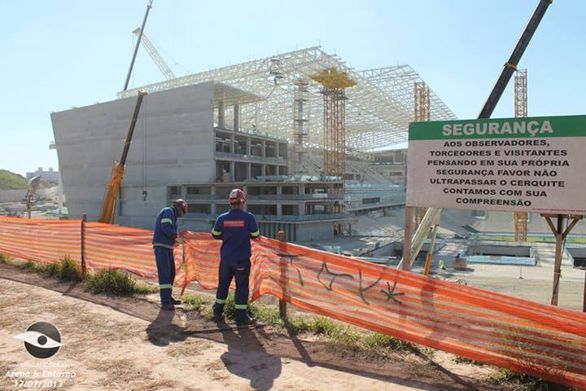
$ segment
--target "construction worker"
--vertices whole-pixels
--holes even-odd
[[[229,196],[230,210],[222,214],[217,218],[212,231],[212,235],[215,239],[222,240],[219,271],[219,280],[215,302],[213,306],[214,318],[217,322],[222,319],[225,304],[232,279],[235,278],[236,285],[235,302],[235,319],[238,325],[252,324],[254,320],[248,314],[247,307],[249,292],[249,284],[251,248],[250,240],[259,238],[260,234],[256,220],[253,214],[243,210],[246,199],[245,193],[239,189],[233,189]]]
[[[188,205],[184,199],[177,199],[173,201],[172,206],[163,208],[157,216],[153,238],[153,244],[158,274],[161,304],[161,308],[166,311],[174,311],[174,304],[180,304],[180,300],[175,300],[172,296],[172,288],[175,277],[175,265],[173,253],[173,248],[181,239],[178,234],[177,225],[177,219],[186,215],[188,210]]]

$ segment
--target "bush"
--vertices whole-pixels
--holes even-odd
[[[61,261],[58,267],[53,271],[48,271],[48,275],[53,276],[58,276],[61,281],[82,281],[83,277],[82,274],[81,269],[77,262],[72,259],[68,256],[65,256]],[[50,265],[46,265],[48,266],[44,269],[48,269]]]
[[[60,276],[61,270],[60,264],[56,263],[51,263],[53,264],[47,264],[47,265],[43,267],[42,274],[47,275],[45,276],[56,278]]]

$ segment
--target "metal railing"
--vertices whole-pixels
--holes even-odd
[[[280,157],[266,157],[254,155],[242,154],[236,153],[222,152],[216,151],[214,155],[218,158],[222,158],[234,160],[243,160],[253,162],[267,163],[280,164],[287,164],[287,159]]]

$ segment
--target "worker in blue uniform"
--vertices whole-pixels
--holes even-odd
[[[219,280],[213,311],[215,320],[222,320],[224,308],[232,279],[235,278],[236,285],[235,302],[235,319],[238,325],[252,324],[254,320],[249,316],[247,308],[249,293],[249,286],[251,247],[250,239],[259,239],[260,234],[257,222],[253,214],[243,210],[246,199],[245,193],[239,189],[233,189],[229,196],[230,210],[222,214],[217,218],[212,231],[212,235],[215,239],[222,240],[220,255]]]
[[[175,300],[172,296],[172,288],[176,273],[173,253],[173,249],[176,243],[180,241],[177,225],[177,219],[186,215],[188,210],[188,205],[184,199],[176,199],[170,207],[166,207],[162,209],[156,219],[155,229],[152,242],[154,249],[159,282],[161,304],[161,308],[166,311],[174,311],[174,304],[180,304],[180,300]]]

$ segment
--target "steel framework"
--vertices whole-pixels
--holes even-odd
[[[405,65],[362,71],[355,71],[336,55],[328,54],[319,47],[312,47],[180,77],[120,92],[118,97],[134,96],[139,89],[153,92],[210,81],[219,82],[265,98],[260,102],[241,106],[241,128],[261,130],[276,136],[294,140],[295,124],[296,117],[294,113],[296,82],[301,79],[307,80],[307,92],[304,105],[311,107],[311,113],[307,115],[304,128],[312,130],[304,140],[305,146],[323,148],[324,134],[324,100],[321,94],[323,87],[319,82],[312,80],[311,76],[328,69],[334,69],[346,75],[357,84],[346,91],[345,110],[345,142],[347,151],[365,153],[371,149],[406,141],[408,124],[413,120],[413,81],[424,81],[410,66]],[[430,89],[431,119],[456,119],[453,113]]]
[[[517,70],[514,79],[514,99],[515,117],[525,117],[528,115],[527,100],[527,69]],[[514,233],[515,241],[527,241],[528,221],[528,212],[514,212]]]

